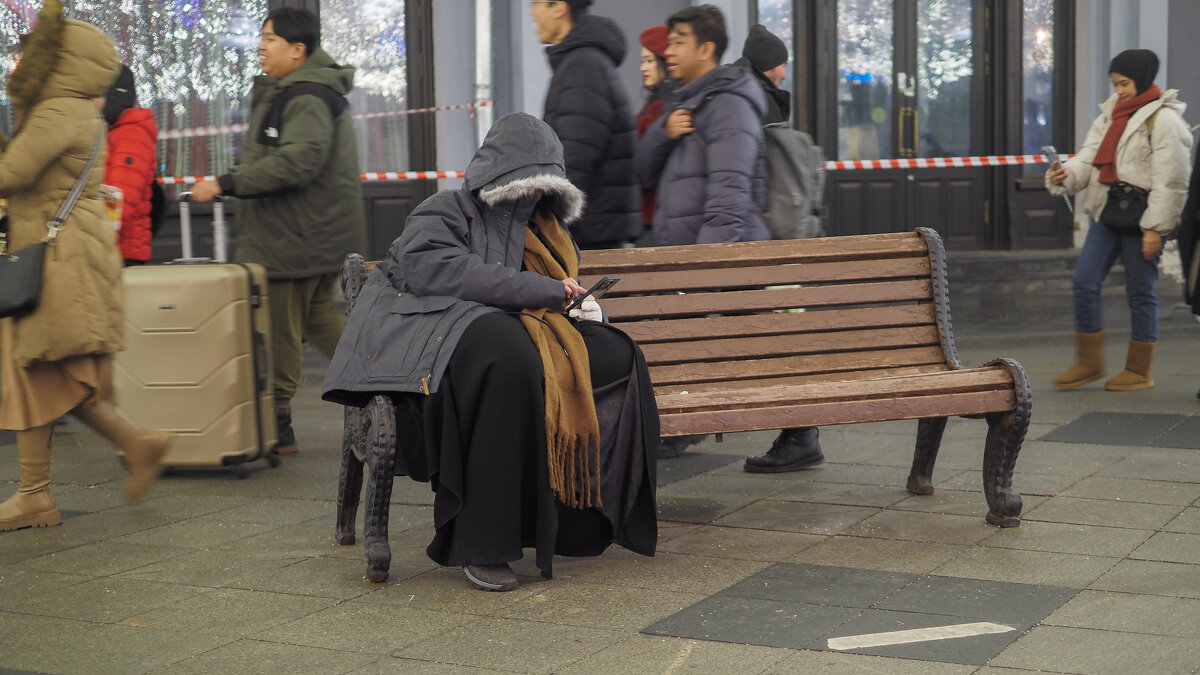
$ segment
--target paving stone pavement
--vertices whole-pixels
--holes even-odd
[[[1049,381],[1071,358],[1070,326],[1060,321],[1035,326],[957,325],[959,353],[969,366],[1007,355],[1026,365],[1034,386],[1034,419],[1012,481],[1026,504],[1021,527],[1001,530],[986,524],[980,472],[985,422],[951,420],[935,472],[936,495],[916,498],[904,490],[917,424],[902,422],[824,428],[821,438],[828,462],[816,470],[784,475],[745,475],[740,458],[766,450],[772,433],[728,434],[722,444],[709,440],[661,466],[659,554],[647,559],[614,547],[596,559],[558,559],[553,580],[540,580],[529,556],[516,565],[522,585],[508,594],[470,590],[458,570],[437,568],[423,554],[432,532],[432,496],[427,485],[397,480],[391,515],[392,577],[383,585],[367,582],[360,548],[336,546],[333,531],[342,413],[317,399],[322,360],[311,353],[293,415],[301,451],[273,470],[260,462],[243,481],[224,471],[179,472],[166,476],[142,505],[126,506],[120,498],[122,471],[112,449],[73,421],[60,428],[55,449],[54,492],[66,519],[61,527],[0,534],[0,673],[212,673],[216,672],[449,673],[480,671],[588,673],[1100,673],[1200,673],[1200,359],[1200,328],[1190,318],[1164,316],[1152,391],[1105,393],[1100,382],[1073,392],[1054,391]],[[835,650],[829,639],[962,625],[995,625],[997,633]],[[17,452],[10,435],[0,435],[0,492],[15,490]],[[1123,363],[1125,335],[1117,325],[1105,351],[1112,373]]]

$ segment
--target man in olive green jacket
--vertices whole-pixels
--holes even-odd
[[[283,8],[272,11],[263,25],[259,55],[265,75],[255,80],[249,127],[238,162],[231,172],[212,182],[200,182],[193,187],[193,201],[208,201],[219,195],[239,197],[236,260],[261,264],[268,272],[274,371],[274,391],[280,455],[296,452],[297,446],[291,423],[291,404],[302,369],[302,342],[310,342],[331,357],[346,323],[343,315],[335,309],[333,300],[338,274],[347,253],[365,251],[365,229],[356,138],[345,95],[353,88],[354,68],[337,65],[318,45],[320,29],[316,16],[306,10]]]

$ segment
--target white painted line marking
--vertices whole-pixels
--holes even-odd
[[[979,622],[935,627],[832,638],[828,640],[827,648],[833,650],[845,650],[959,638],[1016,631],[1015,627],[987,622]]]

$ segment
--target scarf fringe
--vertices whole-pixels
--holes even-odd
[[[583,509],[603,506],[600,485],[599,448],[598,437],[589,435],[585,437],[559,434],[551,441],[553,447],[548,449],[551,488],[558,499],[569,508]]]

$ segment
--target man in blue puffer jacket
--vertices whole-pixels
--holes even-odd
[[[668,104],[669,114],[648,130],[638,145],[635,160],[639,180],[644,188],[659,190],[652,237],[656,245],[668,245],[765,240],[773,238],[758,211],[766,206],[766,152],[762,126],[767,107],[765,93],[750,73],[737,66],[718,66],[728,42],[724,19],[719,9],[709,4],[682,9],[668,20],[670,31],[666,58],[670,75],[680,86]]]
[[[723,16],[715,6],[703,5],[680,10],[667,21],[670,29],[666,58],[671,76],[683,86],[676,93],[673,112],[649,130],[638,145],[636,160],[639,178],[645,188],[658,188],[653,235],[656,245],[669,245],[768,240],[773,236],[760,215],[766,201],[766,151],[763,126],[768,107],[765,89],[749,71],[737,65],[717,66],[728,42]],[[761,474],[811,469],[824,461],[817,427],[783,429],[765,455],[747,458],[744,470]],[[704,436],[663,438],[658,449],[659,458],[675,457]],[[786,61],[786,46],[778,44]]]

